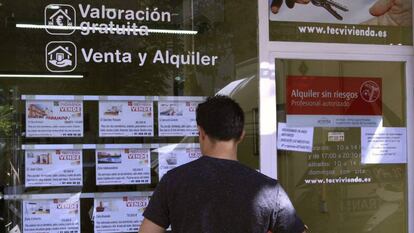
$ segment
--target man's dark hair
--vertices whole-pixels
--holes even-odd
[[[244,124],[244,113],[239,104],[229,97],[221,95],[217,95],[212,97],[208,97],[206,101],[198,105],[196,112],[196,119],[197,125],[201,127],[206,133],[210,138],[222,141],[235,140],[239,140],[243,132]]]

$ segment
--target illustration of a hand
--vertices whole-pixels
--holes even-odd
[[[412,23],[412,19],[411,0],[379,0],[369,9],[369,13],[376,18],[374,18],[365,22],[366,24],[375,25],[400,26],[410,26]]]
[[[280,9],[283,2],[283,0],[272,0],[270,7],[272,13],[275,14],[279,12],[279,8]],[[293,8],[295,4],[296,3],[303,4],[307,4],[311,1],[309,0],[285,0],[286,5],[290,8]]]

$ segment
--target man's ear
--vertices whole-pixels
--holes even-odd
[[[244,138],[246,133],[245,130],[243,130],[241,135],[239,139],[238,141],[237,139],[237,143],[240,143]]]
[[[204,140],[206,136],[205,132],[203,128],[199,126],[197,126],[199,132],[199,136],[200,140]]]

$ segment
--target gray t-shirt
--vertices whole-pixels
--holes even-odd
[[[166,228],[171,224],[172,232],[183,233],[265,233],[269,230],[279,233],[300,233],[304,231],[304,224],[297,216],[289,198],[277,181],[235,161],[203,156],[197,160],[173,169],[163,176],[154,193],[143,215],[148,219],[160,226]]]

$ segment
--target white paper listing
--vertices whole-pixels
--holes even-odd
[[[121,197],[119,198],[96,198],[94,201],[94,227],[95,233],[120,232],[137,232],[143,220],[143,216],[142,215],[149,202],[149,197]]]
[[[312,152],[313,144],[313,134],[314,130],[313,127],[288,127],[286,123],[280,123],[279,121],[278,126],[277,148],[281,150],[295,151],[306,152]]]
[[[145,137],[149,137],[154,136],[153,109],[153,102],[141,101],[99,101],[99,137],[132,137],[136,136]]]
[[[26,100],[26,137],[83,137],[83,101],[62,101],[40,100]]]
[[[199,148],[174,148],[176,149],[170,151],[166,150],[159,150],[159,179],[170,170],[174,168],[187,163],[195,160],[201,157],[202,156],[201,151]]]
[[[362,163],[367,164],[383,164],[406,163],[407,161],[407,151],[406,128],[394,127],[383,127],[373,128],[365,127],[361,129],[361,155]]]
[[[110,185],[133,184],[151,184],[150,161],[150,149],[96,149],[96,185]]]
[[[197,106],[200,102],[192,101],[184,101],[180,102],[174,101],[159,101],[158,104],[158,126],[159,136],[197,136],[198,134],[195,111]]]
[[[60,233],[65,232],[76,233],[80,232],[80,203],[78,198],[72,198],[68,199],[35,200],[23,200],[23,233]]]
[[[8,232],[11,233],[21,233],[19,226],[20,225],[16,225]]]
[[[82,150],[27,150],[25,153],[25,183],[26,187],[37,187],[60,186],[82,186],[83,182],[82,157]]]

